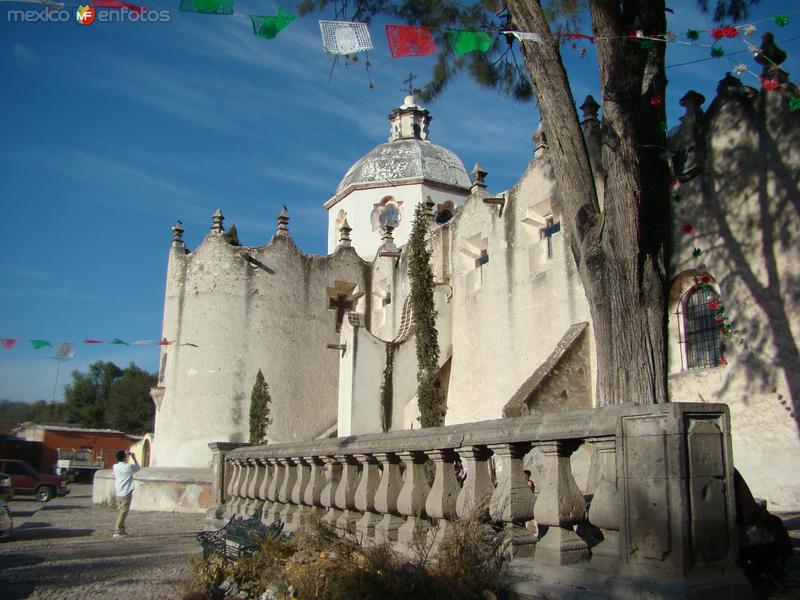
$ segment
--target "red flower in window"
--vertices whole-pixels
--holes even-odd
[[[692,233],[693,229],[692,225],[688,223],[685,224],[681,226],[681,230],[684,234],[688,234]]]
[[[711,279],[710,275],[706,274],[703,274],[700,279],[701,283],[708,283],[712,280]]]
[[[710,301],[708,305],[710,309],[716,311],[719,307],[719,303],[716,301]]]
[[[728,363],[725,357],[720,357],[719,364],[722,365],[727,365]]]
[[[718,318],[716,319],[715,320],[715,324],[719,326],[723,325],[724,323],[724,319]]]

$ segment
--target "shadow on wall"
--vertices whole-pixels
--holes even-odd
[[[733,309],[734,334],[731,341],[739,352],[737,363],[727,372],[721,394],[743,381],[746,394],[772,395],[792,417],[800,430],[800,352],[791,327],[800,315],[800,245],[796,223],[800,222],[799,166],[788,161],[798,152],[797,141],[800,137],[800,112],[788,110],[789,94],[800,95],[776,64],[765,69],[764,78],[775,78],[782,83],[785,93],[748,88],[730,74],[719,83],[718,93],[705,118],[703,174],[699,178],[702,205],[681,211],[681,220],[694,217],[698,237],[685,239],[700,244],[715,240],[703,253],[708,256],[712,271],[724,292],[723,301]],[[777,394],[781,375],[785,379],[790,398]],[[779,64],[773,46],[772,57]]]

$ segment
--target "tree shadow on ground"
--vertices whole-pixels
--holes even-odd
[[[41,527],[38,523],[36,527],[26,527],[22,526],[14,530],[12,534],[12,539],[23,541],[41,540],[61,538],[86,537],[95,533],[95,529],[71,529],[50,527],[48,523]]]

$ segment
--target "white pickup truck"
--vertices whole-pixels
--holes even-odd
[[[59,475],[70,481],[82,480],[92,482],[94,474],[97,470],[103,469],[104,465],[103,460],[94,460],[92,449],[86,449],[58,448],[58,454],[57,469]]]

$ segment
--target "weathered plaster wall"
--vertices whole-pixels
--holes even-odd
[[[499,417],[506,402],[535,369],[546,360],[570,325],[590,320],[584,294],[562,232],[553,235],[553,258],[547,258],[546,241],[540,238],[540,231],[551,214],[558,221],[558,205],[549,164],[541,154],[531,163],[518,184],[504,195],[506,200],[501,214],[499,207],[483,203],[481,194],[473,194],[467,201],[461,213],[451,226],[450,260],[452,295],[450,314],[452,333],[452,369],[449,382],[447,424],[452,424]],[[488,252],[488,263],[477,267],[475,261],[483,248]]]
[[[725,341],[727,365],[683,372],[676,299],[685,282],[675,282],[670,315],[670,396],[673,401],[725,402],[731,410],[734,461],[756,496],[767,498],[776,510],[800,506],[800,435],[797,411],[800,400],[800,362],[797,357],[800,334],[800,212],[798,185],[800,174],[800,114],[789,112],[784,95],[760,91],[743,86],[734,77],[720,83],[720,92],[703,119],[705,134],[700,142],[706,149],[702,174],[676,188],[683,197],[675,225],[675,255],[673,263],[675,273],[709,273],[718,288],[735,333]],[[694,226],[690,235],[679,230],[686,222]],[[691,256],[695,247],[704,251],[700,257]]]
[[[273,422],[267,434],[271,441],[309,440],[335,424],[337,409],[338,354],[326,345],[340,341],[335,328],[336,312],[328,308],[328,289],[343,281],[355,284],[355,294],[368,290],[369,268],[351,248],[341,248],[330,256],[309,256],[299,251],[287,236],[277,235],[269,245],[257,248],[230,247],[218,234],[210,233],[194,253],[172,257],[165,312],[164,335],[178,342],[166,348],[165,393],[156,417],[155,465],[162,466],[207,466],[210,460],[209,441],[247,441],[249,397],[257,371],[261,368],[270,387]],[[363,311],[368,298],[363,295],[355,309]],[[182,341],[197,344],[197,348],[179,345]],[[171,265],[179,261],[185,263],[180,270]]]

